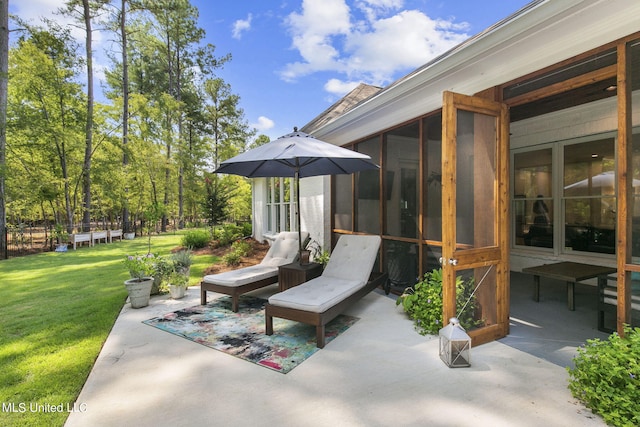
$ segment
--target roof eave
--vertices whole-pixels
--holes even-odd
[[[536,0],[517,12],[431,61],[390,85],[377,94],[331,122],[315,130],[314,135],[325,140],[341,144],[363,137],[420,115],[440,108],[442,91],[449,90],[470,94],[510,80],[579,53],[571,50],[571,46],[584,45],[584,49],[595,47],[630,33],[629,28],[633,28],[633,17],[640,13],[640,1],[635,4],[622,0]],[[582,32],[592,29],[572,27],[603,15],[601,9],[609,12],[614,7],[635,9],[626,15],[622,10],[621,17],[629,21],[630,25],[611,26],[602,24],[597,31],[606,32],[610,40],[603,36],[590,34],[589,40],[583,42]],[[548,53],[544,59],[536,57],[536,61],[531,61],[532,51],[523,51],[522,45],[537,43],[544,47],[548,40],[552,42],[562,38],[574,43],[561,51]],[[573,32],[580,33],[580,37],[575,36],[560,25],[566,21],[567,27],[576,28]],[[620,24],[620,16],[615,22]],[[362,133],[364,127],[368,132]],[[501,66],[507,67],[506,72]]]

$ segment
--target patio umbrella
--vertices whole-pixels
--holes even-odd
[[[295,182],[297,214],[297,225],[299,236],[299,249],[301,254],[302,248],[300,218],[299,179],[304,177],[339,174],[349,174],[360,171],[378,169],[380,168],[371,160],[370,156],[324,142],[294,128],[294,132],[280,137],[265,144],[222,162],[215,172],[219,173],[234,174],[252,178],[263,177],[293,177]]]
[[[571,184],[564,187],[565,190],[580,189],[585,189],[590,187],[595,188],[609,188],[613,189],[616,183],[615,171],[606,171],[594,176],[590,178],[587,178]],[[640,187],[640,179],[633,179],[632,187]]]

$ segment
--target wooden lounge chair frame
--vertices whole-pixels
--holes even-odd
[[[232,296],[232,311],[237,312],[239,308],[239,296],[243,294],[278,282],[278,275],[277,273],[273,276],[256,280],[242,285],[232,286],[212,283],[208,282],[203,279],[200,284],[201,305],[206,305],[206,293],[210,291]],[[296,252],[296,257],[284,262],[285,264],[294,261],[298,261],[298,255]],[[298,234],[296,233],[287,232],[288,235],[293,235],[298,239]],[[308,237],[308,233],[304,232],[303,235],[305,239]],[[264,256],[267,257],[269,252]]]
[[[206,305],[206,295],[207,291],[220,293],[232,296],[232,311],[237,312],[239,308],[239,296],[243,294],[278,282],[278,276],[276,276],[267,278],[253,282],[238,286],[233,286],[233,287],[209,283],[204,281],[200,282],[201,290],[201,305]]]
[[[379,286],[383,286],[387,280],[388,276],[387,273],[373,273],[366,285],[328,309],[323,312],[313,312],[304,310],[266,304],[265,309],[266,335],[273,335],[273,317],[278,317],[316,326],[316,344],[318,348],[324,348],[325,344],[325,325],[339,315],[347,308],[359,300],[367,294]]]

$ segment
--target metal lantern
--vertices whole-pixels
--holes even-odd
[[[451,368],[460,367],[470,367],[470,359],[471,339],[460,325],[459,320],[455,317],[451,317],[450,324],[439,330],[439,354],[444,363]]]

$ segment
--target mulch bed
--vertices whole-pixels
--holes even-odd
[[[215,274],[240,268],[246,267],[260,263],[266,254],[269,248],[268,242],[260,243],[253,239],[247,239],[246,241],[250,243],[252,247],[251,253],[247,256],[241,258],[240,264],[232,266],[228,266],[225,262],[221,260],[205,269],[204,275]],[[213,248],[209,247],[195,250],[192,252],[196,255],[212,255],[221,258],[232,250],[230,246]]]

